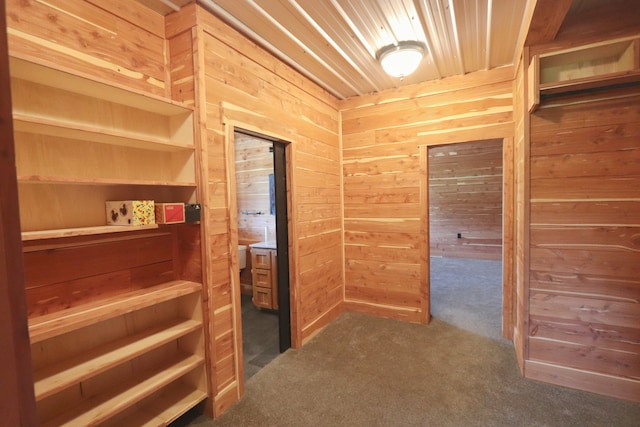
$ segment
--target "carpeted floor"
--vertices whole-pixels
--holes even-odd
[[[190,427],[221,426],[455,426],[640,426],[640,405],[585,392],[545,384],[521,378],[516,365],[513,347],[482,319],[496,319],[496,314],[480,316],[477,306],[462,304],[463,298],[439,297],[432,283],[433,320],[429,326],[419,325],[345,312],[300,350],[291,349],[279,356],[246,383],[245,396],[224,414],[214,421],[201,416],[190,422]],[[454,302],[453,307],[445,304],[447,300]],[[469,303],[479,297],[470,297]]]
[[[431,310],[432,316],[453,325],[477,334],[502,341],[502,262],[498,261],[452,258],[430,257],[430,282]]]

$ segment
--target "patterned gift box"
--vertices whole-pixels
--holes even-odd
[[[131,201],[106,201],[106,209],[107,225],[130,225],[134,226],[155,224],[155,209],[153,200],[133,200]]]

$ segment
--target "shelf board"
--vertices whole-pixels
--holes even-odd
[[[201,284],[182,280],[177,280],[158,285],[141,289],[116,296],[102,299],[75,307],[53,313],[40,316],[29,319],[29,331],[32,344],[68,332],[84,327],[134,311],[186,295],[201,291]]]
[[[566,81],[556,82],[540,83],[539,87],[541,96],[569,92],[627,83],[640,82],[640,70],[634,70],[632,71],[626,71],[622,72],[570,80]]]
[[[38,401],[61,391],[68,387],[87,379],[169,342],[177,339],[187,334],[202,328],[202,323],[195,320],[176,319],[171,322],[150,329],[115,341],[61,362],[34,372],[34,383],[36,399]]]
[[[174,421],[180,416],[204,400],[208,397],[207,393],[201,390],[195,390],[179,382],[172,384],[156,399],[142,406],[141,411],[150,415],[157,419],[161,419],[164,423],[168,424]]]
[[[19,131],[51,136],[68,138],[83,141],[87,141],[156,151],[161,150],[171,151],[194,150],[194,145],[183,145],[167,139],[138,133],[100,127],[96,127],[81,123],[68,122],[27,115],[14,111],[13,116],[14,131]]]
[[[129,411],[122,417],[118,417],[105,423],[105,427],[120,427],[126,423],[127,427],[149,427],[166,426],[203,401],[207,399],[208,396],[206,392],[192,388],[178,381],[170,384],[162,390],[161,394],[157,396],[153,395],[153,401],[149,402],[143,402],[133,411]]]
[[[98,425],[119,413],[127,409],[146,397],[154,393],[193,370],[203,365],[204,361],[202,357],[194,355],[181,355],[159,369],[149,372],[143,372],[125,383],[118,384],[118,390],[91,397],[85,400],[71,411],[42,424],[43,427],[78,426]]]
[[[193,182],[163,181],[157,180],[136,180],[109,178],[82,178],[59,176],[31,175],[17,175],[18,183],[44,184],[75,185],[123,185],[146,186],[162,186],[185,187],[195,187],[197,183]]]
[[[193,108],[182,103],[166,98],[157,96],[144,92],[118,86],[113,82],[100,81],[90,75],[82,75],[75,70],[68,72],[64,71],[60,64],[40,64],[35,62],[33,57],[23,59],[16,56],[9,57],[12,76],[18,78],[75,93],[155,113],[169,116],[192,112]]]
[[[158,224],[148,224],[150,225],[132,226],[101,226],[74,228],[31,231],[22,232],[22,241],[28,241],[55,238],[60,238],[77,236],[103,234],[126,232],[133,232],[142,230],[155,229],[159,227]]]

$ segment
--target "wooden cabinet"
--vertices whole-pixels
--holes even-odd
[[[268,309],[278,310],[278,284],[277,261],[277,250],[271,249],[252,247],[251,250],[253,293],[253,302],[255,306]]]
[[[625,38],[612,40],[551,52],[534,55],[529,66],[529,111],[533,112],[540,103],[540,98],[549,95],[635,82],[640,82],[640,38]]]
[[[116,425],[166,425],[208,397],[204,350],[206,337],[204,324],[200,224],[133,226],[106,226],[105,200],[153,200],[157,202],[196,202],[195,150],[192,108],[167,100],[134,92],[12,57],[10,62],[17,171],[25,271],[25,285],[38,420],[41,426]]]

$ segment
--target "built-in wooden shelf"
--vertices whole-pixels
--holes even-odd
[[[70,413],[66,413],[43,424],[43,427],[57,427],[66,426],[70,427],[96,425],[101,423],[132,406],[143,399],[204,364],[204,360],[201,356],[185,354],[169,361],[159,368],[142,372],[129,380],[126,384],[119,384],[118,388],[112,392],[96,395],[85,400]]]
[[[26,231],[21,233],[23,241],[40,240],[44,239],[59,238],[90,235],[129,232],[134,232],[142,230],[154,229],[158,228],[158,224],[148,224],[150,225],[130,226],[106,226],[86,227],[63,229],[59,229],[35,231]]]
[[[111,85],[62,70],[17,58],[11,58],[12,105],[21,221],[24,230],[72,229],[106,224],[104,202],[108,200],[151,200],[196,202],[196,187],[194,129],[194,112],[193,107],[155,96]]]
[[[137,310],[186,295],[201,292],[202,285],[198,283],[180,280],[170,282],[130,292],[120,295],[103,299],[61,311],[29,319],[29,333],[32,344],[59,335]]]
[[[640,70],[635,71],[628,71],[616,73],[611,73],[606,75],[594,77],[586,77],[563,82],[556,82],[541,84],[539,88],[541,96],[561,93],[578,91],[606,86],[609,86],[640,81]]]
[[[116,418],[112,421],[104,424],[104,427],[120,427],[126,423],[127,427],[154,427],[167,425],[176,420],[180,414],[184,413],[206,399],[208,395],[201,391],[192,389],[179,382],[175,382],[170,384],[163,390],[161,394],[149,402],[137,405],[138,407],[134,411],[126,413],[126,417],[122,419]],[[171,407],[171,411],[166,409]]]
[[[133,89],[121,87],[111,82],[100,81],[89,75],[82,75],[75,70],[71,72],[44,64],[34,62],[32,58],[26,59],[15,56],[10,56],[10,68],[12,76],[16,76],[23,80],[92,98],[128,106],[137,109],[151,112],[158,115],[173,116],[192,111],[192,107],[176,101]]]
[[[89,352],[83,353],[74,358],[64,360],[56,364],[47,367],[34,373],[34,380],[35,392],[37,401],[59,392],[72,385],[103,372],[158,347],[202,328],[201,322],[188,319],[174,319],[173,321],[101,346]]]
[[[529,69],[529,111],[533,113],[539,104],[541,97],[552,95],[630,83],[640,82],[640,38],[624,38],[623,39],[611,40],[533,56]]]
[[[13,117],[14,131],[25,132],[71,139],[137,148],[151,150],[159,150],[176,151],[194,149],[193,144],[184,144],[182,140],[174,141],[168,138],[155,137],[141,133],[128,132],[116,129],[104,128],[76,122],[56,120],[45,117],[31,116],[14,111]]]
[[[18,175],[18,183],[46,184],[77,185],[124,185],[147,186],[162,186],[185,187],[196,187],[195,182],[160,181],[120,179],[112,178],[80,178],[60,176],[22,175]]]
[[[15,152],[25,263],[25,286],[31,316],[28,321],[38,424],[44,426],[135,425],[164,426],[209,397],[205,363],[205,334],[201,275],[181,270],[182,263],[200,265],[199,248],[192,263],[190,240],[198,247],[200,237],[191,228],[169,227],[159,231],[156,224],[141,226],[106,226],[106,200],[153,200],[157,202],[196,203],[197,183],[193,107],[63,70],[52,64],[46,65],[12,57],[10,62]]]

